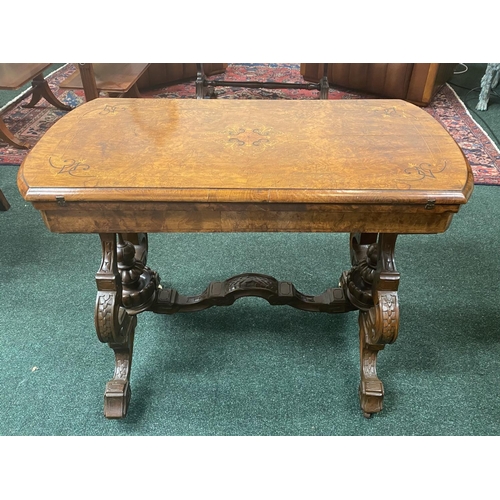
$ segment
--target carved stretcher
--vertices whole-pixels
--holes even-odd
[[[259,296],[274,305],[286,305],[312,312],[341,313],[359,310],[361,378],[359,392],[362,411],[366,417],[382,410],[384,389],[375,369],[378,352],[397,338],[399,325],[398,274],[394,258],[397,234],[445,232],[460,206],[468,201],[474,187],[470,166],[454,140],[427,112],[401,100],[286,101],[119,99],[100,98],[82,105],[58,121],[30,152],[20,169],[17,183],[24,198],[40,211],[49,231],[65,233],[99,233],[102,244],[102,262],[96,275],[97,291],[95,322],[98,338],[114,350],[116,357],[114,377],[105,385],[105,415],[110,418],[125,417],[130,399],[130,374],[134,334],[138,316],[146,311],[165,314],[197,311],[214,306],[226,306],[243,296]],[[290,282],[259,274],[246,274],[211,283],[200,295],[186,296],[171,288],[162,288],[158,273],[147,266],[148,236],[152,232],[344,232],[350,234],[350,264],[333,287],[316,296],[304,295]]]

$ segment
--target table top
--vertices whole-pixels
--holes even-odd
[[[471,169],[461,150],[444,128],[425,111],[405,101],[388,99],[358,100],[269,100],[125,99],[100,98],[79,106],[56,122],[28,154],[19,171],[18,186],[25,199],[32,202],[55,201],[56,197],[64,197],[65,201],[142,201],[173,202],[358,203],[424,204],[433,198],[436,204],[464,204],[470,196],[473,186]]]
[[[52,63],[0,63],[0,89],[13,90],[17,89],[31,80],[40,73],[49,67]]]

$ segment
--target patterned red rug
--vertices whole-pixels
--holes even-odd
[[[444,126],[462,149],[472,167],[476,184],[489,185],[500,185],[500,151],[469,114],[466,108],[450,86],[444,86],[435,97],[430,105],[424,108]],[[56,109],[42,100],[36,108],[24,108],[23,104],[27,104],[28,98],[2,116],[10,131],[23,140],[34,145],[50,126],[67,112]],[[224,74],[210,77],[215,80],[296,82],[305,83],[299,72],[299,64],[230,64]],[[318,92],[298,89],[253,89],[230,87],[217,87],[216,91],[219,98],[262,99],[318,99]],[[83,91],[60,91],[58,84],[77,69],[69,63],[48,78],[49,85],[61,101],[73,107],[84,102]],[[144,92],[144,98],[196,98],[194,81]],[[0,141],[0,165],[19,165],[28,152],[11,147]],[[330,89],[329,99],[346,99],[373,98],[374,96],[347,91],[343,89]]]

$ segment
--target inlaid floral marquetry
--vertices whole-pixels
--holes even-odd
[[[242,126],[230,128],[226,130],[227,136],[227,140],[226,145],[234,149],[243,148],[253,148],[251,153],[257,153],[268,147],[270,147],[276,144],[277,136],[283,134],[278,132],[271,128],[262,127],[254,128],[248,127]]]
[[[71,176],[88,177],[92,175],[87,171],[91,170],[89,165],[74,159],[65,159],[63,160],[50,157],[48,160],[51,167],[57,171],[57,174],[67,174]]]

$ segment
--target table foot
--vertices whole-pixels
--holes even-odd
[[[376,366],[378,352],[384,348],[384,345],[374,345],[369,343],[370,339],[370,332],[373,328],[372,313],[368,312],[362,312],[359,317],[360,331],[360,355],[361,379],[359,387],[359,395],[361,408],[365,417],[381,411],[383,407],[384,388],[383,384],[377,375]]]
[[[131,391],[129,381],[117,381],[113,380],[108,382],[106,386],[104,401],[104,414],[106,418],[113,419],[122,418],[126,416],[131,396]]]
[[[115,353],[115,369],[113,379],[107,382],[104,397],[104,413],[107,418],[122,418],[126,416],[131,396],[130,378],[133,350],[134,330],[135,324],[130,329],[124,342],[120,344],[109,344]]]
[[[57,108],[62,110],[69,111],[73,109],[69,106],[64,104],[60,101],[57,98],[53,93],[48,83],[43,76],[43,73],[41,73],[35,77],[32,82],[32,97],[30,102],[23,107],[32,108],[43,98],[52,105]]]

